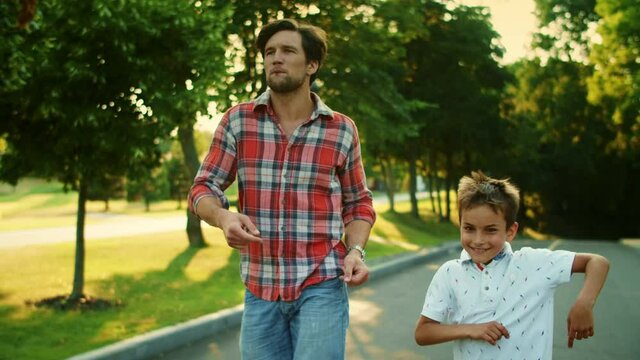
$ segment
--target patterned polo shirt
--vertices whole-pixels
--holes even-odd
[[[422,315],[438,322],[449,324],[465,324],[497,321],[503,324],[510,333],[510,338],[501,338],[495,346],[484,341],[467,339],[454,341],[454,359],[480,359],[484,360],[499,359],[552,359],[554,293],[557,286],[570,280],[572,266],[575,253],[561,250],[535,249],[526,247],[513,253],[510,243],[505,243],[504,251],[481,271],[464,249],[459,259],[448,261],[438,269],[427,291]]]
[[[341,275],[346,250],[342,239],[345,225],[358,218],[373,224],[375,220],[371,193],[367,187],[361,157],[360,144],[356,127],[351,119],[327,107],[316,94],[312,93],[315,108],[309,119],[301,125],[287,138],[279,124],[270,102],[270,90],[253,101],[234,106],[225,113],[216,131],[208,154],[202,164],[189,194],[189,204],[192,211],[203,197],[216,195],[227,209],[230,204],[223,191],[238,177],[238,210],[250,217],[259,230],[264,243],[251,243],[247,249],[241,250],[241,276],[248,290],[256,296],[269,301],[281,300],[292,301],[299,297],[303,288]]]

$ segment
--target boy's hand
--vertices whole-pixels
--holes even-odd
[[[570,310],[567,320],[568,338],[568,347],[572,349],[573,345],[574,339],[580,340],[589,338],[594,335],[594,325],[592,307],[582,302],[577,301]]]
[[[476,324],[469,325],[470,327],[471,333],[469,334],[472,339],[479,340],[483,340],[488,342],[493,345],[496,345],[497,341],[503,337],[509,338],[509,332],[501,323],[494,321],[488,323]]]

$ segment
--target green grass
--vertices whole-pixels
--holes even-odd
[[[220,232],[209,228],[206,232],[210,246],[200,250],[188,248],[184,232],[178,232],[87,242],[86,293],[92,296],[123,301],[123,306],[109,310],[84,312],[76,311],[63,312],[26,306],[25,301],[70,293],[72,279],[74,248],[73,243],[15,248],[0,253],[0,359],[59,359],[171,324],[177,323],[238,304],[242,300],[243,287],[238,277],[238,255],[223,242]]]
[[[25,301],[67,294],[71,291],[74,261],[74,243],[66,243],[9,248],[0,251],[0,359],[61,359],[165,326],[178,323],[241,303],[244,289],[239,277],[238,254],[227,246],[220,230],[203,226],[209,246],[202,249],[188,249],[186,235],[183,231],[86,242],[85,293],[91,296],[123,301],[123,306],[101,311],[74,311],[62,312],[25,305]],[[423,246],[437,245],[443,241],[457,238],[457,230],[453,225],[439,223],[427,210],[427,201],[420,202],[423,219],[417,220],[408,215],[408,203],[397,203],[397,214],[378,207],[378,219],[372,232],[373,236],[367,247],[369,259],[381,258],[408,251]],[[9,223],[32,216],[47,224],[47,217],[58,217],[73,208],[72,204],[62,203],[54,207],[47,207],[46,202],[41,203],[1,221]],[[115,210],[138,215],[144,213],[125,204],[114,204]],[[167,205],[166,209],[153,212],[145,216],[160,216],[177,213]],[[37,194],[26,190],[20,202]],[[7,205],[12,202],[0,202]]]
[[[5,231],[44,228],[50,227],[75,226],[77,219],[77,202],[78,194],[74,191],[64,192],[63,185],[58,182],[27,178],[21,181],[14,187],[4,183],[0,183],[0,231]],[[136,202],[130,202],[120,199],[109,201],[109,212],[105,211],[105,203],[101,201],[87,201],[86,206],[88,214],[86,221],[87,225],[98,223],[106,218],[98,215],[103,213],[149,217],[172,216],[184,213],[186,209],[186,199],[182,201],[180,209],[176,200],[169,200],[153,202],[150,206],[150,211],[146,211],[144,204],[140,201]],[[226,192],[231,202],[237,201],[237,186],[233,185]]]

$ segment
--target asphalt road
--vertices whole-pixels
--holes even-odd
[[[546,246],[580,252],[594,252],[606,256],[612,264],[607,283],[601,294],[595,310],[595,337],[574,343],[574,349],[568,349],[566,343],[566,315],[581,287],[584,275],[576,274],[570,283],[562,286],[556,291],[554,342],[554,360],[617,359],[640,359],[640,309],[638,305],[640,298],[640,282],[636,277],[640,268],[640,248],[612,242],[580,241],[531,242],[515,240],[514,248],[525,246],[541,247]],[[413,331],[422,306],[426,288],[437,267],[448,259],[444,257],[423,265],[418,265],[351,291],[350,296],[350,309],[351,323],[348,331],[346,360],[391,359],[452,359],[451,343],[421,348],[413,341]],[[157,358],[167,360],[239,359],[238,342],[239,328],[235,327],[219,334]]]

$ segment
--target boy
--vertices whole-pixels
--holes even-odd
[[[454,340],[454,359],[551,359],[553,342],[553,297],[556,286],[569,281],[573,272],[585,273],[584,285],[568,316],[568,346],[572,348],[574,339],[585,339],[594,335],[592,309],[608,274],[609,264],[604,257],[594,254],[526,248],[513,252],[510,245],[517,232],[518,224],[515,220],[519,204],[519,190],[507,180],[492,179],[481,172],[472,172],[471,176],[462,177],[458,189],[458,203],[462,251],[460,259],[448,261],[439,268],[428,289],[422,312],[415,331],[416,342],[420,345],[430,345]]]

